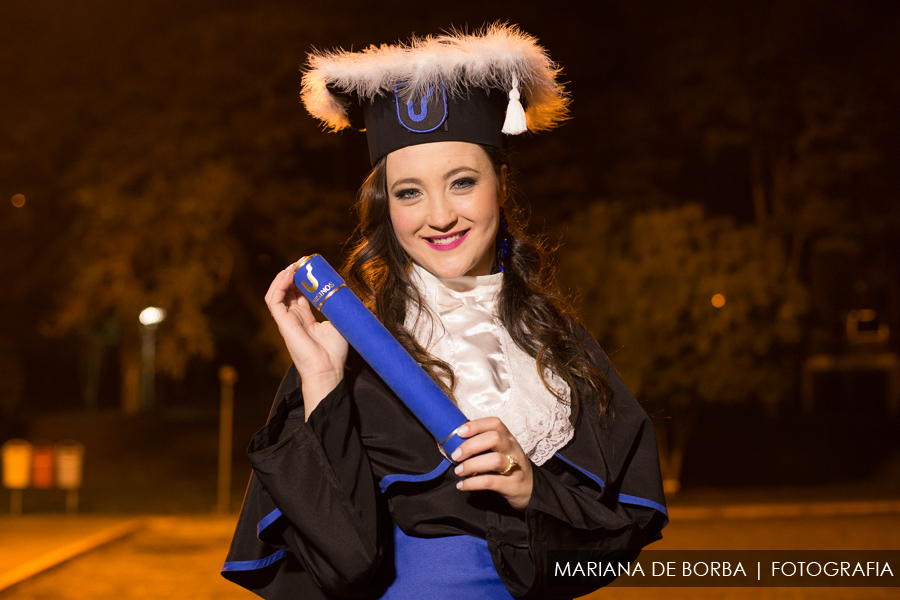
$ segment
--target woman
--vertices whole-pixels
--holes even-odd
[[[551,127],[565,116],[566,98],[555,80],[555,69],[535,40],[510,27],[492,27],[480,33],[414,41],[412,45],[316,56],[305,78],[304,101],[309,111],[335,129],[354,124],[360,106],[374,168],[360,191],[358,241],[344,269],[347,282],[470,419],[457,433],[466,440],[447,461],[428,432],[327,322],[317,323],[306,300],[293,285],[293,264],[274,279],[265,298],[294,362],[279,391],[267,425],[255,436],[248,453],[255,470],[223,575],[265,597],[479,598],[574,597],[609,582],[598,577],[580,587],[551,587],[554,550],[623,550],[632,557],[657,537],[667,521],[651,424],[588,333],[573,320],[557,293],[544,251],[523,233],[510,197],[504,135]]]

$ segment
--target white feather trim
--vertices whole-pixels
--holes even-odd
[[[515,25],[493,24],[474,34],[454,31],[444,35],[413,39],[407,44],[372,46],[360,52],[333,51],[312,53],[309,58],[309,68],[304,72],[301,98],[308,111],[328,129],[337,131],[350,126],[345,103],[325,87],[330,84],[341,92],[356,95],[365,101],[392,92],[395,84],[404,82],[403,98],[423,95],[430,86],[442,80],[448,95],[459,95],[472,87],[508,90],[516,79],[528,107],[525,112],[528,129],[534,131],[550,129],[566,118],[569,99],[562,85],[555,80],[559,70],[534,37],[522,32]]]

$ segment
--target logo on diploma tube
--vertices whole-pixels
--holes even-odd
[[[307,275],[307,279],[310,283],[301,282],[305,289],[311,293],[315,292],[319,285],[317,279],[313,276],[312,272],[313,264],[307,264],[306,267]]]
[[[316,295],[313,300],[314,305],[315,304],[324,299],[329,292],[335,288],[335,285],[332,281],[322,288]],[[321,305],[319,304],[317,307]]]
[[[325,270],[326,283],[320,288],[320,281],[313,273],[313,263],[309,262],[305,264],[306,272],[305,280],[300,280],[300,283],[309,294],[315,294],[310,299],[311,302],[318,310],[335,292],[347,286],[339,278],[335,281],[336,274],[328,267],[327,263],[323,266],[318,267],[319,277],[323,276],[321,270]],[[303,260],[305,261],[319,255],[315,255]]]

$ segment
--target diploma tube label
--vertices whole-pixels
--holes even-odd
[[[447,457],[465,441],[456,435],[456,430],[468,420],[459,409],[346,285],[342,279],[322,256],[315,254],[301,260],[294,274],[294,282],[308,300],[326,317],[438,441],[446,440],[439,444]]]

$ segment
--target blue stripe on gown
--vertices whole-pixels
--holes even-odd
[[[394,529],[396,578],[382,598],[390,600],[425,599],[444,600],[513,599],[496,572],[485,540],[466,535],[432,538],[419,538],[408,536],[398,527]]]

